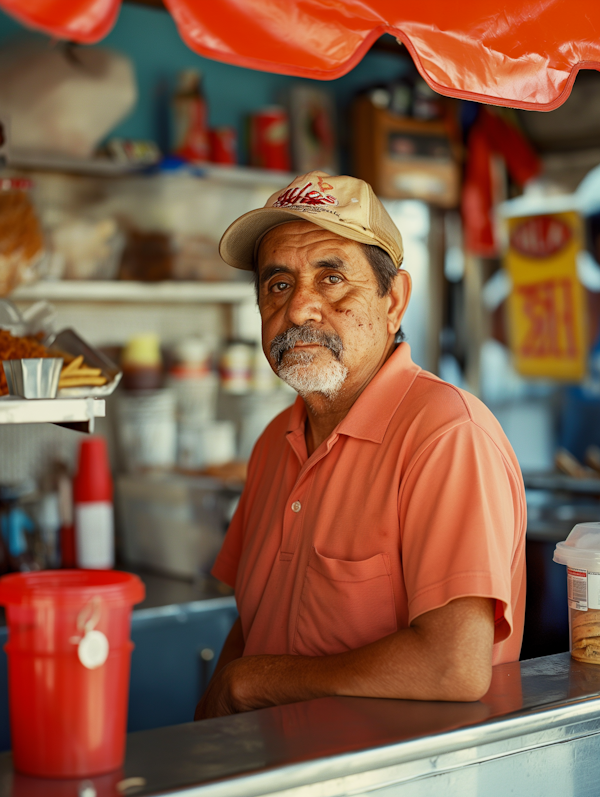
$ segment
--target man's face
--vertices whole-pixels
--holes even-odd
[[[318,393],[332,399],[340,395],[357,396],[379,369],[392,349],[395,334],[405,309],[410,291],[410,281],[407,275],[398,275],[391,296],[379,297],[376,278],[360,244],[332,233],[310,222],[299,221],[281,225],[268,233],[260,244],[258,255],[259,304],[262,321],[263,349],[274,371],[304,396]]]

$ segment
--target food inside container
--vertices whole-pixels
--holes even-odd
[[[45,343],[50,351],[56,353],[65,358],[65,363],[59,384],[59,396],[80,397],[90,396],[104,397],[113,393],[121,379],[122,373],[118,366],[98,350],[88,344],[72,329],[66,329],[45,339]]]
[[[29,179],[17,177],[0,177],[0,296],[7,295],[20,284],[33,281],[38,278],[38,271],[45,253],[41,227],[28,194],[33,184]]]
[[[51,356],[48,351],[35,336],[16,336],[11,334],[8,330],[0,329],[0,395],[5,395],[9,394],[9,389],[4,368],[1,362],[6,361],[22,360],[33,358],[47,358]]]
[[[19,388],[18,383],[34,379],[35,368],[42,372],[53,367],[38,365],[19,366],[15,365],[7,366],[11,371],[13,389],[9,389],[6,370],[1,363],[5,361],[18,361],[23,362],[46,359],[57,359],[62,361],[62,367],[59,371],[58,395],[65,397],[108,396],[114,391],[121,378],[121,370],[99,351],[90,346],[71,329],[64,330],[59,333],[43,337],[41,333],[35,336],[26,336],[15,335],[6,329],[0,329],[0,396],[11,393],[26,398],[39,398],[52,396],[31,395],[31,390],[27,391],[28,395],[24,395],[24,388]]]
[[[111,280],[116,278],[125,241],[125,237],[116,220],[111,217],[96,219],[65,215],[49,231],[48,235],[52,248],[52,274],[68,280]]]
[[[565,541],[557,544],[554,555],[554,561],[567,566],[567,586],[569,614],[570,651],[573,658],[582,663],[600,664],[600,522],[587,522],[575,525]]]

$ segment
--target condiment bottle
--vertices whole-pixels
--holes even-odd
[[[221,356],[220,364],[221,384],[224,392],[235,395],[241,395],[250,391],[252,387],[252,372],[254,356],[255,344],[248,341],[234,341],[229,341]]]
[[[39,569],[39,565],[32,556],[32,551],[35,546],[33,535],[36,527],[29,513],[25,508],[35,488],[33,483],[28,480],[20,484],[0,487],[0,527],[3,539],[1,562],[0,568],[3,573],[9,570],[20,572],[27,572]]]
[[[186,69],[179,74],[178,87],[173,99],[174,143],[173,150],[174,154],[189,162],[205,162],[209,160],[210,153],[207,104],[202,89],[202,76],[200,72],[194,69]]]
[[[51,491],[43,494],[40,500],[38,508],[38,524],[40,532],[44,558],[44,566],[51,569],[58,568],[61,562],[60,549],[61,516],[60,513],[60,498],[59,493],[55,491]]]
[[[158,336],[153,333],[144,333],[131,338],[127,344],[121,356],[121,362],[123,370],[122,384],[125,389],[134,391],[145,390],[156,390],[161,387],[163,379],[162,359],[160,349],[160,342]]]
[[[90,437],[81,441],[79,450],[78,469],[73,483],[74,499],[74,511],[77,564],[79,568],[90,569],[111,569],[114,565],[114,536],[113,487],[105,439],[101,437]]]
[[[190,337],[182,340],[172,350],[173,362],[168,373],[168,385],[175,393],[177,401],[178,419],[180,423],[210,423],[215,419],[217,401],[218,379],[212,371],[212,365],[209,347],[205,341],[198,338]]]
[[[61,521],[60,536],[60,559],[61,567],[67,569],[76,567],[75,537],[75,533],[73,513],[73,485],[71,477],[63,464],[60,468],[58,479],[59,508]]]

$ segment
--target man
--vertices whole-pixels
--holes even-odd
[[[219,249],[225,262],[255,272],[264,350],[275,372],[300,393],[296,403],[268,426],[251,455],[247,484],[212,573],[234,588],[240,616],[229,634],[211,682],[195,713],[199,719],[331,695],[470,701],[481,699],[489,687],[492,664],[518,659],[523,629],[525,594],[524,556],[525,498],[518,463],[497,421],[477,399],[423,371],[411,361],[408,343],[395,343],[410,294],[410,276],[401,267],[403,255],[401,235],[368,184],[358,180],[315,172],[296,179],[287,190],[273,195],[264,208],[245,214],[226,230]]]

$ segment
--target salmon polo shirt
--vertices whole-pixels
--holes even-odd
[[[525,602],[525,544],[526,510],[523,484],[517,460],[497,420],[480,401],[413,364],[408,343],[402,343],[384,364],[331,435],[308,457],[305,439],[306,410],[301,398],[271,422],[256,444],[250,460],[247,482],[212,574],[234,588],[245,641],[244,655],[265,654],[331,655],[360,647],[407,627],[418,616],[465,595],[496,599],[493,664],[518,660],[522,638]]]

